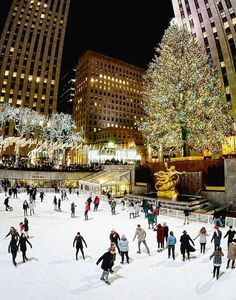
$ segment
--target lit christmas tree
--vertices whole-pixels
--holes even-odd
[[[229,113],[230,106],[224,102],[222,93],[223,89],[221,80],[219,79],[210,59],[206,55],[205,51],[194,38],[191,33],[175,24],[171,24],[165,32],[162,40],[160,44],[156,49],[156,53],[144,77],[144,97],[145,117],[144,122],[140,124],[140,128],[146,138],[147,145],[166,154],[174,153],[179,154],[183,151],[186,156],[186,147],[201,152],[208,149],[213,153],[219,153],[222,148],[222,144],[226,137],[234,134],[233,127],[233,120]]]

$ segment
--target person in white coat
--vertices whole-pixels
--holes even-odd
[[[34,210],[35,206],[36,206],[34,201],[32,200],[30,200],[29,205],[30,212],[30,216],[32,216],[32,214],[35,214]]]
[[[121,264],[124,264],[124,256],[126,256],[127,263],[129,264],[129,258],[128,254],[129,248],[129,242],[125,236],[124,233],[121,237],[121,238],[118,242],[118,246],[120,251],[121,259]]]
[[[202,227],[199,233],[193,240],[196,240],[199,236],[200,248],[200,253],[206,254],[205,253],[205,249],[207,241],[207,236],[209,236],[209,233],[208,235],[205,227]]]

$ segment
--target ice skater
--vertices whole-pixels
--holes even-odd
[[[121,238],[118,242],[119,250],[120,250],[121,260],[121,264],[124,264],[124,256],[126,256],[126,260],[129,265],[129,257],[128,253],[129,249],[129,242],[125,236],[126,235],[122,234]]]
[[[180,238],[180,244],[181,242],[180,249],[181,253],[183,257],[183,259],[181,260],[185,261],[185,254],[187,251],[187,257],[189,261],[190,258],[190,252],[196,251],[195,250],[190,244],[190,240],[192,244],[195,245],[193,241],[189,235],[187,233],[185,229],[183,232],[183,234]]]
[[[26,200],[23,202],[23,206],[24,216],[28,216],[27,210],[29,207],[28,202]]]
[[[16,265],[17,267],[17,264],[15,260],[17,255],[18,247],[17,245],[18,237],[17,235],[13,235],[9,244],[8,248],[8,252],[12,254],[12,261],[15,267]]]
[[[26,257],[26,253],[27,249],[26,243],[28,243],[32,249],[32,245],[28,240],[25,234],[23,233],[22,233],[19,240],[18,247],[20,246],[20,249],[22,253],[23,262],[26,262],[24,261],[29,259]]]
[[[80,235],[80,231],[79,233],[78,231],[74,239],[73,244],[73,248],[76,244],[76,260],[78,260],[78,253],[80,249],[81,252],[84,260],[85,258],[83,248],[83,243],[87,249],[87,244],[83,237]]]
[[[75,218],[75,208],[76,206],[73,201],[71,204],[71,218]]]
[[[85,220],[88,220],[88,211],[90,210],[90,206],[88,202],[86,200],[85,205],[85,209],[84,214]]]
[[[169,236],[168,234],[166,245],[167,243],[168,251],[168,258],[170,258],[171,256],[171,252],[172,254],[173,261],[174,259],[175,261],[175,245],[177,241],[176,242],[176,237],[174,235],[173,231],[170,231]]]
[[[109,272],[112,267],[113,263],[113,254],[115,253],[114,249],[110,247],[108,252],[104,253],[98,260],[96,264],[99,265],[99,264],[102,260],[102,264],[101,267],[103,271],[103,272],[100,279],[101,280],[105,281],[106,284],[110,285],[110,282],[108,280]]]
[[[150,252],[146,242],[146,233],[144,229],[143,228],[142,229],[140,224],[137,225],[137,226],[133,240],[134,241],[137,235],[138,239],[138,249],[137,253],[141,254],[141,250],[140,248],[142,242],[146,248],[148,254],[150,255]]]
[[[213,278],[214,278],[216,274],[216,278],[218,281],[219,277],[220,269],[222,262],[222,256],[224,256],[224,252],[223,254],[222,250],[220,246],[218,249],[214,251],[212,255],[210,257],[210,261],[214,256],[213,261]]]
[[[29,238],[29,223],[27,218],[25,216],[24,221],[24,232],[27,238]]]
[[[205,249],[207,240],[207,236],[209,236],[209,233],[208,235],[205,227],[202,227],[199,233],[193,240],[196,240],[199,236],[200,248],[200,253],[201,253],[205,254]]]

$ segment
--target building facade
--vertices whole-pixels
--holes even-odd
[[[236,116],[236,0],[172,0],[175,16],[178,24],[190,30],[200,43],[205,47],[207,55],[213,60],[215,67],[219,70],[219,74],[222,79],[224,87],[225,99],[231,106],[233,110],[234,116]]]
[[[138,147],[142,148],[144,143],[142,135],[138,128],[138,122],[143,119],[142,94],[143,83],[142,76],[146,73],[144,69],[131,65],[119,60],[87,50],[79,59],[76,74],[75,97],[73,108],[73,115],[77,126],[83,133],[89,147],[88,158],[89,161],[103,161],[109,159],[115,158],[120,161],[124,160],[124,156],[127,155],[126,160],[128,159],[128,153],[132,153],[129,158],[135,159]]]
[[[69,114],[72,114],[73,112],[73,104],[75,93],[75,80],[76,68],[72,68],[70,71],[66,72],[64,76],[63,75],[60,81],[59,93],[58,104],[58,111]]]
[[[13,0],[0,41],[0,103],[9,103],[17,107],[28,107],[42,114],[47,115],[56,112],[60,71],[65,32],[70,0]]]

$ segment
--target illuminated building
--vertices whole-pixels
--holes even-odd
[[[140,160],[140,155],[144,151],[142,134],[138,129],[138,122],[142,121],[143,113],[142,100],[143,76],[146,70],[113,58],[90,51],[86,51],[79,59],[76,74],[75,97],[73,108],[73,116],[77,126],[83,133],[89,147],[88,157],[88,161],[103,161],[107,159],[118,159],[119,161]]]
[[[13,0],[5,25],[0,41],[0,102],[9,103],[17,107],[27,107],[46,115],[56,111],[57,105],[58,90],[62,53],[65,32],[70,0]]]

